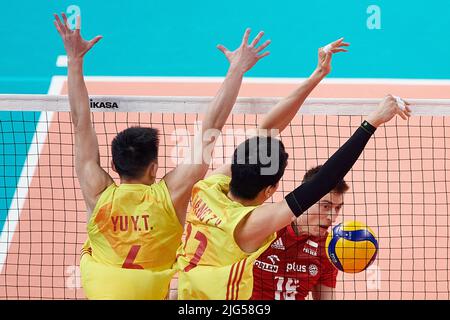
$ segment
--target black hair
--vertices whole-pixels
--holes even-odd
[[[158,130],[153,128],[135,127],[131,127],[119,132],[112,142],[112,159],[117,172],[121,178],[138,178],[142,176],[145,170],[151,163],[157,159],[158,153],[159,141]]]
[[[230,186],[230,190],[233,195],[242,199],[251,200],[255,198],[261,190],[269,186],[275,186],[279,181],[283,175],[287,164],[288,154],[285,150],[284,144],[276,138],[270,137],[257,136],[246,140],[235,149],[233,156],[233,161],[231,167],[232,176]]]
[[[348,185],[344,179],[341,179],[332,190],[332,192],[342,194],[349,190],[349,186]],[[303,183],[309,181],[319,172],[322,167],[322,165],[318,165],[318,166],[312,168],[308,170],[305,174],[303,178]]]

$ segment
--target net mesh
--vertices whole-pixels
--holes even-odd
[[[379,128],[360,158],[345,178],[350,186],[338,221],[359,220],[373,229],[379,242],[378,258],[367,271],[356,274],[337,274],[336,299],[450,299],[450,241],[449,206],[450,174],[450,117],[434,114],[415,116],[406,122],[398,118]],[[86,222],[85,207],[74,170],[73,133],[69,112],[34,112],[0,111],[0,222],[2,229],[0,248],[0,299],[84,299],[79,274],[79,253],[86,238]],[[347,140],[364,118],[365,110],[356,104],[352,106],[354,115],[319,114],[302,114],[297,116],[280,136],[290,156],[286,172],[272,201],[277,201],[300,184],[306,170],[324,162]],[[118,182],[118,176],[111,170],[110,144],[117,132],[134,125],[157,127],[161,135],[158,180],[175,167],[189,140],[184,134],[193,134],[194,123],[203,117],[197,113],[130,112],[93,112],[92,117],[99,141],[101,166]],[[240,113],[231,115],[217,144],[212,168],[228,160],[236,145],[245,139],[245,130],[254,128],[264,114]]]

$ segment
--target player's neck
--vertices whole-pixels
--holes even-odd
[[[228,192],[227,197],[235,202],[237,202],[243,205],[244,206],[257,206],[261,204],[259,200],[259,199],[256,198],[251,200],[245,199],[240,198],[234,195],[230,192]]]
[[[301,230],[302,229],[298,227],[298,225],[293,222],[292,221],[291,226],[293,230],[297,237],[298,236],[312,236],[307,232],[305,232]]]
[[[152,178],[139,178],[137,179],[121,178],[120,181],[121,184],[137,184],[150,185],[154,183],[156,179]]]
[[[296,224],[295,223],[291,223],[291,226],[295,234],[298,236],[300,235],[300,233],[298,229]]]

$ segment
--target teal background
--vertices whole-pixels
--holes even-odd
[[[450,5],[448,0],[413,1],[401,0],[374,0],[270,1],[266,0],[252,1],[138,1],[134,0],[126,1],[113,0],[107,1],[35,1],[27,0],[7,3],[3,7],[0,22],[0,33],[3,44],[0,56],[0,93],[29,93],[46,92],[52,75],[65,73],[65,69],[55,67],[56,56],[64,53],[62,43],[53,25],[52,13],[65,11],[69,5],[74,4],[80,6],[83,19],[83,35],[88,38],[100,34],[105,37],[86,58],[86,75],[135,76],[222,76],[225,72],[227,64],[215,47],[220,42],[231,49],[237,46],[246,27],[251,27],[255,36],[258,30],[265,30],[267,39],[272,39],[271,56],[257,66],[247,76],[260,77],[305,77],[316,64],[316,48],[342,36],[352,43],[350,54],[335,59],[332,77],[355,78],[407,78],[450,79],[450,20],[448,16]],[[366,11],[370,4],[378,5],[381,10],[381,30],[369,30],[366,25],[368,15]]]
[[[24,0],[3,2],[0,17],[0,37],[2,44],[0,55],[0,93],[47,93],[52,75],[66,75],[66,69],[56,67],[56,57],[64,54],[63,45],[54,27],[52,13],[65,11],[69,5],[79,5],[82,16],[82,35],[89,39],[100,33],[104,38],[86,58],[85,74],[100,76],[224,76],[228,63],[215,47],[219,42],[233,50],[239,43],[246,27],[252,27],[254,37],[259,29],[266,32],[264,39],[271,39],[270,56],[259,63],[247,76],[256,77],[306,77],[316,65],[317,48],[343,36],[351,44],[350,53],[334,58],[331,77],[346,78],[383,78],[450,79],[450,37],[449,0],[412,1],[402,0],[337,0],[305,1],[301,0],[217,1],[123,1],[115,0],[41,1]],[[0,229],[1,231],[39,118],[39,113],[21,113],[0,111]],[[365,12],[370,4],[381,8],[381,30],[369,30],[365,24],[369,15]]]

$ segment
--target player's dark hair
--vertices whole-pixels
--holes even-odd
[[[158,153],[159,141],[158,130],[153,128],[135,127],[131,127],[119,132],[112,142],[112,159],[117,172],[121,178],[138,178],[142,176],[145,170],[151,163],[157,159]]]
[[[344,179],[340,180],[333,189],[332,192],[342,194],[349,190],[349,186],[348,185]],[[303,183],[311,180],[315,174],[317,174],[322,167],[322,165],[318,165],[318,166],[312,168],[308,170],[305,174],[303,178]]]
[[[283,175],[287,164],[288,154],[285,150],[284,144],[276,138],[259,136],[248,139],[239,145],[234,152],[233,157],[233,161],[231,167],[232,176],[230,186],[230,190],[233,195],[242,199],[251,200],[255,198],[261,190],[269,186],[275,186],[279,181]]]

